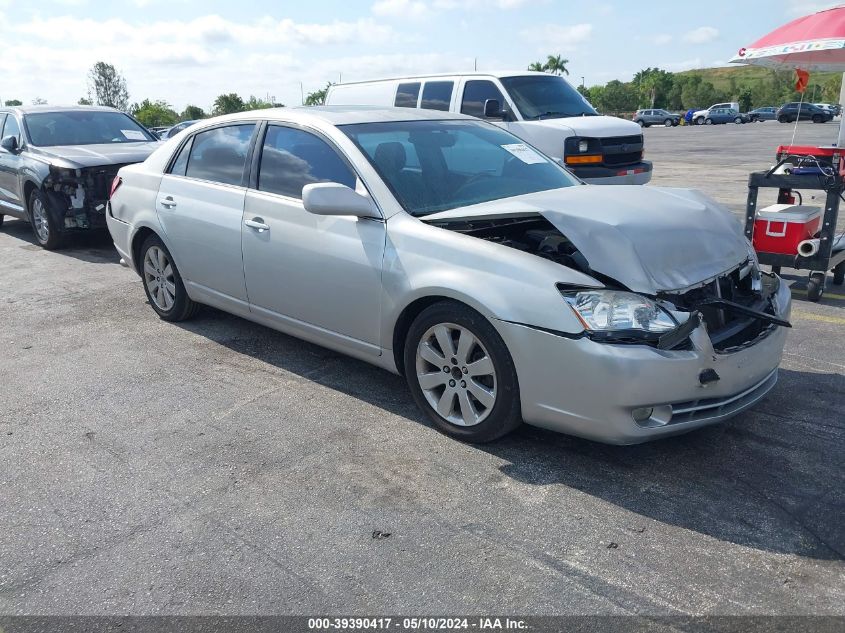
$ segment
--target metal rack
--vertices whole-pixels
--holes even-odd
[[[845,238],[841,239],[842,249],[834,249],[839,208],[845,188],[845,179],[839,174],[795,175],[775,174],[771,170],[764,172],[754,172],[749,175],[745,223],[745,235],[750,242],[753,237],[757,207],[759,188],[779,188],[778,201],[786,201],[792,190],[818,190],[825,191],[826,195],[823,219],[819,236],[820,244],[818,252],[814,256],[806,257],[799,254],[787,254],[758,252],[758,257],[761,264],[772,266],[772,270],[777,273],[784,267],[810,271],[807,291],[810,301],[818,301],[824,292],[826,272],[832,270],[834,274],[833,284],[842,284],[845,276]]]

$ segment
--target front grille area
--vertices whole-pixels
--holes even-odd
[[[669,425],[674,424],[704,420],[730,415],[738,412],[752,405],[764,396],[773,388],[777,381],[778,373],[775,369],[771,374],[758,383],[738,394],[719,398],[710,398],[678,403],[671,405],[672,415]]]
[[[668,294],[664,296],[680,309],[698,310],[701,314],[714,348],[717,352],[728,353],[750,346],[769,334],[777,326],[755,317],[742,314],[718,305],[703,305],[710,299],[723,299],[766,314],[775,315],[771,297],[777,290],[777,278],[766,275],[762,276],[762,291],[753,289],[750,267],[743,266],[701,287],[679,294]]]
[[[623,166],[637,163],[642,160],[643,148],[643,137],[640,135],[636,136],[609,137],[601,139],[602,149],[604,157],[604,164],[608,166]]]

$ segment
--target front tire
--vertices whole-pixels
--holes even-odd
[[[140,272],[142,277],[144,289],[150,304],[154,310],[163,320],[175,322],[191,319],[201,306],[188,296],[178,270],[168,250],[160,238],[156,235],[152,235],[145,240],[141,248]]]
[[[711,125],[713,124],[713,120],[709,118],[706,118],[704,122],[705,125]]]
[[[695,120],[695,124],[698,125],[702,125],[706,122],[705,121],[704,117],[697,117]]]
[[[55,214],[52,210],[49,197],[42,191],[36,189],[30,194],[29,204],[30,220],[36,242],[43,248],[47,250],[55,250],[61,247],[63,240],[63,235]]]
[[[666,119],[664,122],[664,126],[668,128],[673,126],[673,122],[672,119]]]
[[[734,119],[734,123],[737,124],[742,124],[743,122],[743,121],[741,117],[737,117]]]
[[[820,115],[817,114],[812,116],[812,122],[816,124],[822,123],[824,118]]]
[[[782,115],[783,116],[779,116],[778,119],[777,119],[779,123],[788,123],[789,121],[787,117]]]
[[[510,353],[497,331],[481,314],[460,303],[444,301],[426,308],[412,323],[405,343],[404,356],[405,375],[415,401],[440,431],[459,440],[476,443],[491,442],[516,429],[521,424],[521,410],[517,375]]]

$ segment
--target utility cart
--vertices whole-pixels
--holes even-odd
[[[819,301],[825,289],[826,271],[833,271],[833,283],[840,286],[845,280],[845,235],[836,235],[839,208],[845,192],[845,178],[838,167],[840,157],[834,148],[802,148],[791,147],[778,149],[779,163],[769,171],[752,173],[749,177],[745,222],[745,236],[754,244],[760,263],[771,267],[778,274],[783,267],[810,271],[807,289],[808,300]],[[815,223],[801,242],[789,231],[790,210],[813,209],[800,204],[793,207],[796,195],[803,204],[804,191],[824,191],[824,206],[821,214],[815,213]],[[764,210],[758,208],[758,193],[761,188],[778,189],[776,212],[761,220]],[[788,161],[797,159],[798,155],[811,159],[816,167],[807,169],[807,173],[777,173]],[[800,220],[810,226],[814,213],[808,211]]]

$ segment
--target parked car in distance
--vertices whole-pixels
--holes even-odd
[[[775,384],[790,312],[790,289],[777,275],[760,272],[753,248],[737,229],[733,214],[698,191],[636,186],[602,187],[584,185],[556,162],[502,128],[472,117],[416,108],[325,108],[260,109],[201,122],[139,164],[122,168],[112,188],[107,219],[118,252],[139,275],[150,306],[165,321],[182,321],[204,303],[405,375],[415,401],[438,429],[461,440],[489,442],[523,422],[606,442],[625,444],[681,433],[734,416],[761,399]]]
[[[179,123],[169,128],[163,132],[161,136],[162,140],[166,140],[175,136],[180,132],[186,129],[192,125],[198,122],[200,120],[187,120]]]
[[[834,117],[839,114],[839,106],[833,104],[823,103],[817,103],[813,104],[820,108],[830,113]]]
[[[776,113],[777,120],[782,123],[791,123],[797,120],[810,120],[814,123],[826,123],[833,119],[833,113],[810,103],[791,102],[785,104],[778,109]]]
[[[670,127],[679,125],[680,119],[680,115],[671,113],[662,109],[646,109],[638,110],[633,116],[633,121],[643,127],[649,127],[652,125],[662,125],[666,127]]]
[[[777,108],[773,107],[761,107],[750,111],[748,114],[751,122],[759,122],[776,119]]]
[[[161,138],[164,132],[171,128],[169,126],[157,126],[148,128],[150,132],[152,132],[156,137]]]
[[[110,186],[119,169],[128,164],[142,161],[159,146],[158,139],[131,116],[111,108],[90,106],[26,106],[0,108],[0,224],[4,215],[30,221],[37,243],[47,249],[59,248],[65,234],[72,231],[105,228],[105,212]]]
[[[704,110],[699,110],[693,113],[693,122],[698,125],[704,124],[708,114],[711,110],[720,109],[730,109],[739,112],[740,110],[739,102],[729,102],[725,103],[713,104],[711,107]]]
[[[727,108],[715,108],[708,111],[703,123],[705,125],[722,124],[731,123],[740,124],[750,122],[749,115]]]
[[[643,160],[643,139],[641,130],[635,123],[614,117],[602,116],[564,78],[541,72],[513,71],[509,72],[481,72],[411,77],[333,85],[328,88],[325,105],[349,106],[354,105],[389,106],[438,110],[444,112],[467,114],[490,121],[516,135],[553,158],[563,161],[570,170],[583,180],[592,184],[645,184],[651,179],[652,162]]]

